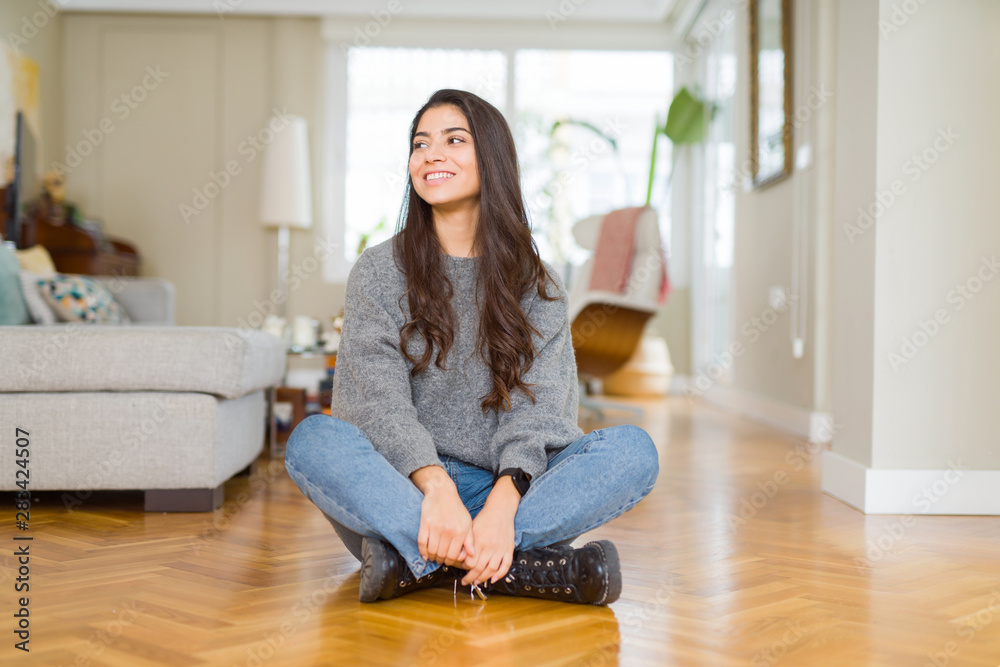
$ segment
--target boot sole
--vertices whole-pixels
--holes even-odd
[[[374,602],[380,599],[387,586],[391,588],[394,572],[380,566],[387,561],[386,544],[381,540],[365,537],[362,542],[362,555],[361,578],[359,586],[359,601],[364,602]]]
[[[596,601],[591,604],[603,606],[615,602],[620,596],[622,588],[622,580],[619,557],[616,546],[608,539],[587,543],[584,548],[593,547],[600,551],[606,564],[606,576],[604,589],[605,593],[601,600]]]

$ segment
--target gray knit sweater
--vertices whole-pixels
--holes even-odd
[[[562,294],[561,301],[541,300],[533,289],[522,298],[522,306],[541,336],[534,339],[537,353],[530,371],[522,377],[535,393],[536,403],[520,390],[511,394],[511,412],[482,411],[481,402],[492,386],[489,367],[480,359],[475,347],[480,316],[475,299],[477,258],[442,256],[454,290],[452,305],[456,320],[455,338],[443,371],[435,365],[437,350],[429,367],[414,378],[409,375],[413,365],[401,354],[398,331],[410,318],[404,274],[394,265],[392,239],[364,250],[351,272],[347,282],[344,322],[333,385],[333,415],[360,428],[381,455],[404,476],[423,466],[440,464],[439,453],[495,472],[515,466],[536,477],[547,469],[547,453],[561,449],[584,434],[577,425],[578,392],[577,373],[569,326],[566,293],[561,281],[548,283],[548,294]],[[411,356],[419,359],[426,345],[420,334],[411,337],[408,348]]]

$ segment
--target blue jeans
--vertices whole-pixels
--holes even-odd
[[[423,493],[376,451],[362,431],[353,425],[328,415],[314,415],[301,422],[288,440],[285,463],[290,477],[307,497],[321,509],[351,553],[360,560],[362,537],[379,537],[393,545],[404,558],[414,575],[420,577],[433,571],[441,565],[421,559],[417,543]],[[515,549],[520,550],[568,542],[631,509],[652,490],[658,473],[658,454],[648,434],[637,426],[623,425],[591,431],[558,452],[550,454],[547,470],[536,478],[521,501],[515,517]],[[443,455],[440,460],[453,480],[463,502],[473,517],[481,510],[494,482],[494,472]]]

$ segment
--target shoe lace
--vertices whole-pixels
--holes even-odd
[[[552,551],[545,552],[540,550],[536,552],[528,552],[521,554],[520,558],[516,560],[512,568],[515,569],[519,579],[526,579],[528,584],[540,587],[563,587],[572,585],[575,579],[573,575],[574,560],[566,554]]]
[[[475,595],[477,595],[485,602],[488,598],[479,586],[474,583],[469,585],[470,599],[475,599]],[[459,583],[459,579],[455,577],[454,583],[453,596],[457,598],[457,591]]]

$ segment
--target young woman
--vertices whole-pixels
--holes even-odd
[[[348,277],[343,329],[334,384],[334,417],[318,415],[301,422],[287,443],[286,468],[303,493],[323,511],[348,549],[361,561],[360,600],[385,599],[454,579],[495,592],[605,605],[620,596],[621,580],[617,550],[605,539],[574,550],[566,544],[628,510],[652,490],[658,471],[658,454],[648,435],[636,426],[615,426],[584,434],[577,425],[578,383],[564,288],[556,273],[538,257],[523,202],[514,141],[502,113],[476,95],[460,90],[440,90],[418,111],[410,129],[409,181],[395,237],[363,252]]]

